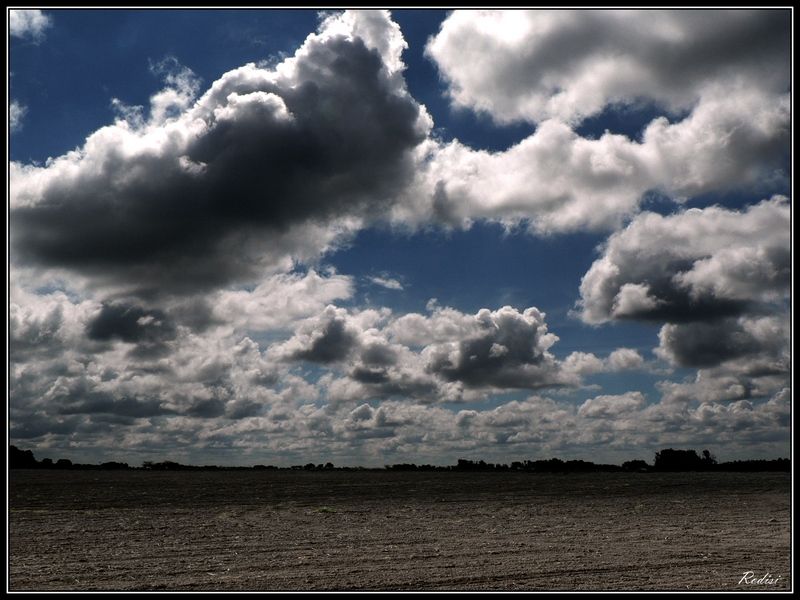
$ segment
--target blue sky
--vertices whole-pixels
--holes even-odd
[[[318,13],[310,10],[54,10],[9,12],[10,222],[10,440],[18,446],[79,460],[172,460],[225,464],[316,462],[375,465],[406,461],[447,464],[462,456],[507,461],[555,456],[613,461],[646,458],[662,447],[708,447],[722,458],[773,457],[789,454],[790,360],[789,12],[783,11],[527,11],[495,12],[416,10]]]

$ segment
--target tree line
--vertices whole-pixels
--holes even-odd
[[[706,449],[699,454],[694,450],[686,450],[667,448],[655,453],[653,464],[640,459],[625,462],[621,465],[601,464],[580,460],[562,460],[558,458],[535,460],[514,461],[509,464],[459,459],[456,465],[443,466],[426,464],[402,463],[386,465],[384,470],[397,471],[507,471],[547,473],[606,472],[675,472],[700,471],[790,471],[790,460],[786,458],[770,460],[739,460],[721,463]],[[131,467],[126,463],[110,461],[98,464],[74,463],[67,459],[59,459],[55,462],[48,457],[38,461],[31,450],[21,450],[12,445],[9,452],[9,468],[14,469],[108,470],[140,470],[163,471],[214,470],[293,470],[297,471],[374,470],[361,467],[336,467],[330,462],[316,464],[311,462],[301,465],[282,467],[261,464],[250,467],[224,467],[213,465],[185,465],[172,461],[146,461],[139,467]]]

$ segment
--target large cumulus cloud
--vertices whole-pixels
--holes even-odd
[[[787,162],[790,140],[790,75],[788,49],[790,31],[788,13],[780,11],[454,11],[426,49],[439,67],[455,105],[484,112],[501,122],[521,120],[536,123],[536,131],[503,152],[478,151],[457,141],[429,143],[424,187],[431,192],[419,195],[417,203],[395,207],[405,218],[432,219],[451,225],[468,226],[474,219],[493,219],[509,224],[526,222],[539,233],[616,228],[637,212],[644,196],[654,190],[678,201],[710,192],[767,186],[779,191],[787,188]],[[574,128],[579,122],[606,109],[645,104],[657,114],[637,139],[607,132],[596,138],[581,137]]]
[[[456,105],[484,111],[501,122],[520,120],[541,121],[553,117],[570,122],[596,114],[608,105],[650,100],[676,111],[692,107],[714,83],[745,80],[748,86],[785,94],[789,61],[790,15],[788,11],[593,10],[546,11],[455,11],[444,21],[438,34],[430,40],[427,49],[449,86],[449,95]]]
[[[600,324],[616,320],[641,320],[662,322],[656,354],[673,366],[699,369],[694,382],[662,382],[665,399],[704,397],[717,401],[765,397],[788,385],[791,366],[789,302],[791,278],[791,221],[789,201],[782,197],[775,197],[738,211],[713,206],[703,209],[693,209],[668,216],[646,213],[637,217],[627,227],[611,236],[580,284],[579,314],[586,323]]]
[[[310,35],[296,54],[273,69],[250,64],[226,73],[194,102],[191,80],[179,72],[168,78],[168,89],[153,97],[149,121],[121,120],[90,135],[82,147],[39,166],[11,163],[11,256],[22,264],[68,269],[90,276],[97,283],[120,287],[140,295],[160,291],[195,291],[261,275],[271,268],[285,268],[294,259],[311,259],[361,222],[382,214],[414,171],[413,150],[426,136],[430,123],[425,111],[406,93],[398,59],[404,43],[398,29],[383,12],[336,15],[323,22],[318,33]]]
[[[740,315],[788,298],[791,260],[790,239],[790,207],[786,198],[776,197],[739,211],[716,207],[690,210],[667,216],[650,213],[641,214],[625,228],[611,236],[605,245],[601,256],[583,277],[580,288],[580,313],[584,322],[598,324],[614,319],[645,319],[678,322],[699,321],[717,317]]]
[[[660,116],[647,125],[640,140],[608,132],[595,139],[580,136],[570,125],[552,118],[539,124],[535,132],[507,150],[494,152],[473,149],[456,140],[447,143],[430,141],[425,147],[425,168],[418,176],[420,191],[411,201],[394,206],[393,216],[400,221],[431,220],[453,226],[467,227],[476,219],[496,220],[509,225],[526,223],[531,231],[548,234],[585,230],[606,230],[616,228],[637,211],[648,192],[654,191],[678,201],[711,192],[758,188],[762,186],[784,189],[787,181],[785,160],[789,150],[790,130],[789,125],[790,105],[788,95],[776,97],[745,86],[736,89],[716,88],[685,119],[672,122]]]

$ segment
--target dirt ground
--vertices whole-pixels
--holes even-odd
[[[584,474],[246,471],[232,472],[122,472],[12,471],[9,482],[9,590],[741,590],[768,591],[790,588],[791,477],[784,473]],[[739,584],[744,573],[752,570],[756,581],[768,572],[777,583]]]

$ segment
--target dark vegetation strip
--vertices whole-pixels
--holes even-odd
[[[554,473],[573,472],[617,472],[714,471],[718,472],[735,471],[753,472],[757,471],[790,472],[791,464],[788,458],[731,461],[721,463],[706,449],[700,455],[694,450],[678,450],[670,448],[656,452],[652,466],[643,460],[626,461],[621,465],[601,464],[580,460],[563,460],[559,459],[514,461],[509,465],[459,459],[456,465],[444,466],[406,463],[386,465],[385,469],[395,471],[512,471]],[[141,467],[133,467],[121,462],[106,462],[98,464],[73,463],[67,459],[59,459],[55,462],[48,457],[38,461],[31,450],[21,450],[12,445],[9,449],[9,468],[14,469],[108,470],[125,470],[134,469],[159,471],[196,470],[208,471],[223,470],[257,470],[356,471],[377,470],[360,467],[336,467],[330,462],[323,464],[310,463],[288,467],[280,467],[269,465],[257,465],[250,467],[222,467],[214,465],[193,466],[170,461],[155,462],[146,460]]]

